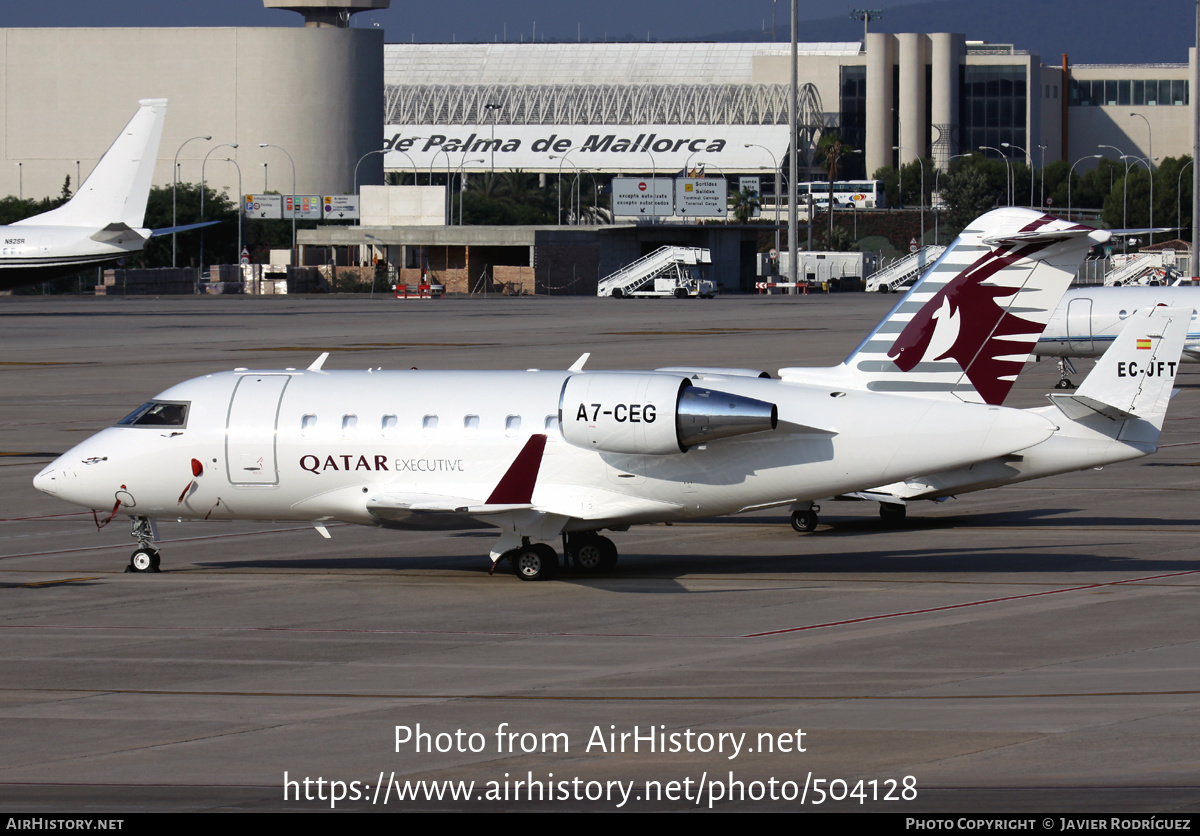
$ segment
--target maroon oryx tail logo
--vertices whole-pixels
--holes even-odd
[[[999,359],[1006,355],[1026,355],[1045,326],[1007,312],[997,300],[1017,293],[1019,288],[985,285],[986,280],[1010,265],[1046,247],[1051,242],[1043,241],[1019,247],[1003,246],[982,256],[943,287],[911,320],[887,352],[902,371],[911,371],[920,361],[955,360],[987,404],[1001,404],[1014,380],[1023,365],[1023,359]],[[1026,337],[1022,340],[1002,339],[1014,336]]]

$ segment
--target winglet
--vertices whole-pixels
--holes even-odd
[[[530,504],[547,438],[545,434],[530,435],[528,440],[486,501],[486,505],[500,504],[505,505]]]
[[[568,371],[575,372],[579,372],[583,370],[584,366],[590,357],[590,352],[584,352],[568,369]]]
[[[325,361],[329,356],[329,352],[324,352],[306,369],[309,371],[320,371]]]

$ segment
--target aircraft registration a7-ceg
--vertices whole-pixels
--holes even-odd
[[[581,571],[611,569],[617,548],[599,532],[639,524],[720,515],[842,494],[1008,454],[1041,443],[1057,431],[1050,417],[991,404],[980,391],[1008,387],[1086,252],[1101,233],[1027,210],[998,210],[976,221],[846,363],[833,369],[787,369],[781,380],[756,370],[685,368],[645,371],[584,371],[584,358],[562,371],[349,371],[324,369],[325,354],[305,370],[236,370],[199,377],[170,388],[123,419],[62,455],[34,478],[37,489],[94,511],[131,517],[138,547],[129,563],[134,571],[157,571],[157,519],[309,521],[326,537],[324,522],[338,521],[398,529],[497,528],[492,564],[506,558],[526,581],[552,577],[560,566],[557,550],[546,542],[562,539],[564,555]],[[944,332],[965,322],[982,330],[967,361],[958,359],[963,340]],[[904,333],[904,369],[887,356]],[[914,342],[912,329],[930,332]]]

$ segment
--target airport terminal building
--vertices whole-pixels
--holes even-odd
[[[241,192],[291,191],[294,166],[298,194],[353,193],[357,185],[382,182],[379,155],[363,156],[385,145],[387,170],[446,174],[521,169],[556,174],[573,170],[608,173],[671,174],[700,165],[711,174],[768,173],[781,166],[786,156],[790,51],[785,43],[387,44],[380,29],[338,25],[206,29],[0,29],[0,192],[35,197],[57,194],[66,176],[84,177],[141,98],[164,97],[171,101],[155,182],[170,183],[174,164],[181,180],[199,182],[203,160],[217,144],[236,145],[213,155],[210,182],[234,194],[238,172],[213,160],[228,157],[240,165]],[[970,40],[962,34],[870,33],[864,42],[802,44],[799,51],[798,149],[802,175],[821,175],[812,154],[822,133],[836,128],[846,144],[863,152],[842,160],[846,177],[868,176],[884,166],[930,156],[939,167],[955,156],[982,147],[1036,164],[1112,152],[1159,158],[1191,153],[1191,64],[1069,66],[1065,58],[1050,62],[1013,46]],[[382,0],[339,0],[339,5],[380,3]],[[317,0],[293,0],[285,8]]]

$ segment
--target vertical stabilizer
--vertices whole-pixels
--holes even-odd
[[[63,226],[101,229],[111,224],[123,224],[132,228],[142,227],[165,118],[167,99],[146,99],[139,102],[140,107],[69,202],[51,211],[26,219],[17,224]]]
[[[992,404],[1001,404],[1091,246],[1106,241],[1109,233],[1066,221],[1034,210],[1009,208],[991,211],[972,222],[843,365],[844,374],[864,389],[919,394]]]
[[[1076,420],[1097,413],[1114,420],[1140,419],[1152,425],[1156,431],[1161,430],[1171,396],[1191,317],[1191,309],[1159,306],[1141,310],[1130,316],[1121,332],[1073,394],[1053,394],[1048,397],[1069,417]]]

